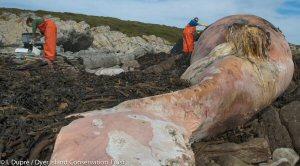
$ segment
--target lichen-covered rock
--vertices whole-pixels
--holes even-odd
[[[122,64],[122,62],[127,61],[134,60],[135,58],[135,56],[131,54],[127,54],[121,53],[112,52],[105,50],[99,50],[91,49],[89,50],[83,50],[73,54],[70,54],[74,56],[74,57],[78,57],[82,58],[84,66],[88,69],[108,68],[111,67]],[[64,53],[63,56],[65,56]],[[71,55],[67,55],[68,56],[70,56]]]
[[[22,35],[22,33],[28,32],[32,29],[27,26],[22,18],[10,13],[5,13],[0,16],[0,35],[2,38],[3,47],[4,46],[10,46],[14,45],[18,46],[22,45],[22,39],[21,41]]]
[[[139,37],[129,37],[126,35],[120,32],[116,31],[111,31],[109,27],[107,26],[101,26],[99,27],[95,27],[91,29],[92,36],[94,37],[93,46],[95,48],[100,48],[100,49],[104,48],[109,50],[113,52],[130,53],[136,55],[143,55],[147,53],[169,52],[171,48],[170,43],[163,39],[155,36],[154,35]]]

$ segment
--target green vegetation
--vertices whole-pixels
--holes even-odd
[[[18,15],[23,12],[33,12],[37,14],[39,16],[47,15],[49,14],[55,17],[57,17],[63,20],[73,20],[78,22],[83,21],[87,22],[91,27],[99,26],[104,25],[111,26],[109,27],[113,30],[119,31],[128,35],[129,36],[130,36],[153,35],[164,38],[172,43],[176,43],[179,38],[181,37],[182,29],[176,27],[172,27],[164,25],[152,24],[145,23],[134,21],[128,21],[122,20],[115,18],[109,17],[95,16],[80,14],[71,13],[63,12],[54,12],[38,10],[36,11],[24,10],[12,8],[0,8],[0,15],[4,12],[10,12],[15,14]]]

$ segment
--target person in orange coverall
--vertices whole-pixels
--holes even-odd
[[[196,26],[200,25],[205,26],[206,28],[207,24],[200,24],[198,23],[199,19],[197,17],[195,18],[188,23],[183,32],[183,51],[185,55],[190,56],[192,53],[194,49],[195,36],[196,30]]]
[[[52,62],[56,59],[56,52],[57,34],[57,27],[53,20],[47,19],[32,19],[30,16],[28,19],[27,17],[26,24],[31,27],[32,27],[32,31],[34,35],[34,37],[35,39],[36,31],[38,28],[41,33],[41,34],[45,36],[44,52],[44,56],[45,60]]]

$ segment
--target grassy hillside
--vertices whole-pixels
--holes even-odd
[[[153,35],[161,37],[171,42],[171,43],[175,43],[181,36],[182,29],[174,27],[166,26],[164,25],[150,24],[134,21],[129,21],[121,20],[116,18],[108,17],[95,16],[80,14],[71,13],[63,12],[52,12],[39,10],[35,11],[24,10],[12,8],[0,8],[0,14],[2,14],[2,12],[9,12],[14,13],[18,15],[22,12],[33,12],[40,16],[49,14],[53,16],[57,17],[63,20],[73,20],[78,22],[80,21],[84,21],[86,22],[93,27],[97,26],[106,25],[110,26],[112,30],[114,30],[119,31],[128,35],[129,36],[130,36]]]

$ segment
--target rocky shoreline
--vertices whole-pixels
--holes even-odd
[[[0,95],[0,126],[1,130],[0,145],[0,160],[30,160],[34,159],[49,160],[53,149],[53,145],[60,128],[68,124],[77,117],[67,118],[65,116],[75,113],[110,107],[114,106],[123,101],[170,92],[189,87],[188,83],[179,79],[181,75],[189,65],[187,59],[169,53],[172,47],[169,42],[161,38],[153,36],[129,37],[121,32],[111,31],[108,26],[91,27],[84,22],[65,21],[47,16],[55,20],[59,27],[59,43],[64,50],[58,58],[53,70],[49,70],[48,66],[38,61],[34,61],[24,65],[15,63],[12,52],[17,47],[22,45],[20,37],[22,32],[30,31],[21,20],[34,13],[26,13],[19,15],[5,13],[0,16],[0,80],[1,84]],[[212,138],[207,138],[192,145],[195,155],[197,165],[259,165],[263,166],[292,165],[299,159],[300,147],[300,79],[300,47],[290,44],[295,65],[295,71],[293,80],[286,92],[277,99],[273,104],[266,108],[245,125],[239,127]],[[103,69],[122,70],[121,74],[114,76],[103,76]]]
[[[58,46],[60,46],[63,51],[58,53],[69,59],[76,59],[81,58],[84,64],[87,69],[95,69],[119,66],[147,54],[156,54],[162,52],[169,53],[172,47],[169,42],[159,37],[153,35],[145,36],[147,35],[132,37],[128,37],[127,35],[117,31],[111,31],[109,26],[92,27],[83,21],[82,22],[78,22],[70,20],[64,21],[58,18],[49,15],[44,17],[53,19],[58,27]],[[0,15],[0,53],[13,53],[16,47],[22,47],[23,44],[21,38],[23,33],[32,31],[24,22],[29,15],[34,18],[37,16],[33,13],[23,13],[19,15],[6,12]]]

